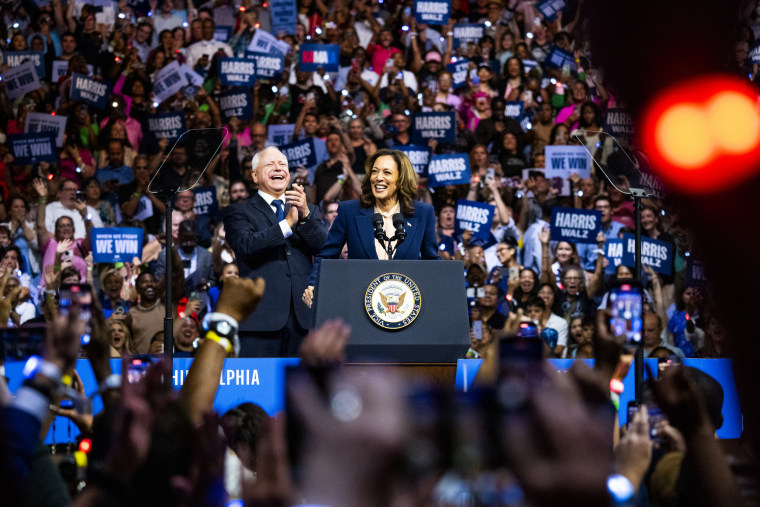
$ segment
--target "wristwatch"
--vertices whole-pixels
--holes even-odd
[[[224,347],[229,352],[228,344],[231,343],[235,354],[239,354],[240,348],[238,333],[238,322],[228,315],[217,312],[212,312],[205,316],[202,323],[202,328],[206,336]],[[226,344],[222,340],[227,342]]]

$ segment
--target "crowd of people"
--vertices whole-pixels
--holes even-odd
[[[659,504],[684,500],[698,490],[717,505],[734,494],[729,471],[711,436],[720,423],[708,417],[692,380],[677,367],[651,390],[673,425],[662,430],[677,457],[664,463],[672,474],[655,485],[640,487],[655,469],[645,410],[639,410],[620,442],[608,406],[593,396],[611,376],[616,364],[598,365],[594,372],[579,368],[566,378],[547,373],[546,388],[525,401],[525,420],[509,419],[504,435],[493,437],[502,459],[463,470],[454,458],[408,460],[415,487],[386,488],[410,431],[398,385],[342,371],[333,374],[366,403],[359,418],[329,410],[307,380],[297,383],[292,394],[312,441],[303,460],[304,497],[297,497],[278,465],[285,465],[283,424],[248,406],[222,416],[223,439],[213,430],[220,422],[205,415],[212,402],[228,343],[208,339],[203,317],[222,313],[241,324],[262,297],[263,319],[290,321],[266,301],[278,288],[247,284],[255,260],[239,259],[243,241],[222,220],[236,204],[258,195],[265,148],[311,139],[316,152],[312,165],[284,166],[301,200],[291,226],[319,228],[323,243],[343,201],[362,198],[366,163],[381,149],[413,145],[413,117],[418,112],[454,112],[457,124],[455,141],[427,140],[432,154],[467,153],[472,171],[469,184],[436,186],[421,172],[413,199],[433,206],[438,262],[463,261],[471,322],[482,322],[482,338],[471,333],[469,356],[484,359],[484,370],[498,361],[500,345],[527,319],[536,323],[545,358],[598,358],[610,351],[606,320],[610,288],[635,277],[634,269],[609,258],[604,244],[634,231],[635,211],[627,191],[637,183],[625,169],[636,148],[635,136],[613,136],[605,126],[605,112],[625,108],[594,62],[584,0],[569,1],[549,18],[534,3],[521,0],[452,0],[447,24],[429,25],[416,21],[412,1],[297,0],[293,30],[276,30],[268,2],[217,0],[194,6],[192,0],[99,3],[49,1],[1,3],[0,76],[14,69],[17,52],[40,53],[39,88],[11,98],[0,80],[0,317],[9,328],[48,323],[48,345],[43,362],[57,367],[37,370],[13,400],[5,399],[4,457],[13,466],[3,479],[44,480],[33,466],[37,434],[11,445],[18,424],[32,420],[31,431],[45,425],[41,401],[78,355],[89,358],[100,382],[110,378],[106,358],[162,353],[166,304],[174,313],[174,356],[195,356],[194,366],[178,400],[158,386],[163,371],[156,366],[139,385],[107,390],[104,415],[81,423],[83,432],[102,439],[100,468],[92,473],[92,487],[73,499],[82,505],[145,502],[131,486],[147,481],[177,504],[222,505],[219,445],[221,439],[258,478],[256,486],[238,482],[227,492],[255,503],[271,496],[284,505],[302,498],[332,505],[438,501],[446,505],[464,488],[481,504],[608,504],[607,476],[618,469],[640,494]],[[679,216],[678,204],[661,193],[643,199],[642,235],[670,244],[669,275],[645,265],[642,337],[645,358],[728,358],[730,344],[705,284],[688,273],[696,257],[693,233]],[[288,46],[281,71],[245,89],[252,108],[229,117],[221,96],[239,88],[223,85],[218,63],[226,57],[245,58],[257,30],[274,35]],[[63,117],[55,159],[20,164],[9,149],[12,136],[28,132],[29,114]],[[94,263],[90,230],[106,226],[144,229],[142,255],[123,262]],[[93,291],[91,345],[76,352],[70,338],[76,334],[59,310],[59,288],[88,283]],[[548,221],[555,207],[595,210],[601,213],[601,229],[594,244],[552,240]],[[593,159],[590,175],[556,182],[544,174],[545,146],[584,145]],[[487,241],[457,227],[457,204],[461,199],[494,205],[495,214]],[[738,33],[735,57],[727,56],[727,68],[749,80],[755,73],[747,50],[760,34],[754,5]],[[340,46],[338,72],[300,70],[299,47],[307,42]],[[304,344],[306,358],[326,354],[332,363],[349,331],[333,323],[311,334]],[[74,73],[88,75],[111,90],[104,109],[72,97]],[[154,86],[160,70],[175,62],[188,71],[187,86],[159,103]],[[188,133],[176,140],[155,130],[149,120],[168,113],[182,113]],[[172,231],[164,230],[165,202],[152,189],[181,189],[172,200]],[[455,27],[464,22],[483,26],[483,36],[475,40],[455,40]],[[464,83],[456,82],[448,64],[469,60]],[[198,188],[213,188],[216,209],[198,201]],[[173,271],[166,271],[166,235],[172,238]],[[559,68],[549,59],[556,49],[571,57]],[[300,343],[274,349],[273,355],[295,355]],[[587,473],[569,479],[559,472],[571,466]],[[509,461],[510,476],[487,475]],[[180,450],[170,462],[159,475],[162,456]],[[284,139],[273,135],[279,125],[292,125]],[[159,452],[155,445],[167,434],[176,437]],[[536,444],[538,437],[555,442],[552,452]],[[306,305],[295,312],[299,326],[306,322]],[[519,118],[507,110],[514,102],[523,103]],[[345,450],[345,460],[334,464],[335,448]],[[172,294],[165,294],[166,278],[172,276]],[[31,493],[14,486],[20,500]],[[438,488],[424,491],[433,476]],[[51,79],[62,61],[66,71]],[[551,427],[560,418],[567,427]]]

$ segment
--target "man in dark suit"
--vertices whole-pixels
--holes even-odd
[[[259,189],[257,193],[224,209],[223,217],[227,240],[235,253],[241,277],[263,277],[266,282],[265,293],[257,309],[240,326],[241,356],[256,357],[296,357],[302,340],[310,323],[310,310],[301,300],[312,265],[312,257],[319,252],[326,238],[318,208],[308,203],[302,186],[296,184],[289,190],[290,175],[286,157],[275,146],[262,150],[253,157],[252,177]]]

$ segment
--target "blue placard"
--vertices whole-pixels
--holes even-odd
[[[453,26],[453,48],[456,49],[460,47],[460,45],[468,43],[478,43],[485,34],[486,24],[468,23],[458,23]]]
[[[673,245],[668,242],[661,241],[646,237],[642,237],[641,254],[642,264],[651,266],[655,272],[666,275],[670,275],[672,271],[673,255]],[[635,267],[635,235],[626,233],[623,236],[624,247],[622,264],[631,267]]]
[[[307,167],[314,167],[317,163],[316,153],[315,149],[313,139],[310,137],[303,140],[288,144],[280,147],[280,151],[287,157],[289,168],[295,168],[300,166]]]
[[[395,146],[390,149],[401,151],[407,155],[411,162],[415,172],[421,178],[427,177],[427,171],[430,160],[431,150],[428,146],[405,145],[407,146]]]
[[[142,16],[146,16],[151,9],[150,4],[150,0],[127,0],[127,5],[132,8],[132,9],[138,16],[138,17]]]
[[[558,12],[562,10],[565,6],[565,0],[541,0],[535,6],[547,22],[553,22],[556,18]]]
[[[214,216],[218,211],[218,205],[216,187],[212,186],[206,187],[197,187],[193,189],[195,195],[194,202],[194,215],[205,215]]]
[[[284,67],[284,56],[280,55],[276,55],[253,52],[246,52],[245,58],[254,60],[256,64],[255,66],[256,78],[268,79],[273,78],[278,80]]]
[[[171,141],[175,140],[188,129],[186,127],[185,114],[182,112],[172,112],[168,113],[151,115],[148,116],[148,123],[149,131],[154,135],[156,139],[167,139]]]
[[[270,0],[270,10],[272,26],[272,31],[276,36],[282,32],[289,34],[295,34],[297,19],[297,6],[295,0]]]
[[[227,86],[246,86],[250,87],[254,84],[256,76],[256,60],[245,58],[223,58],[218,60],[217,65],[218,73],[221,80],[221,84]]]
[[[602,127],[604,131],[612,135],[617,138],[625,138],[630,139],[634,133],[634,127],[632,115],[627,110],[620,108],[611,108],[604,111],[603,116],[603,123]]]
[[[240,119],[249,119],[253,118],[253,113],[252,102],[249,88],[235,88],[235,89],[222,93],[219,98],[219,106],[223,117],[227,122],[231,117],[236,117]]]
[[[80,100],[92,105],[100,109],[106,109],[106,104],[109,91],[108,83],[97,81],[85,75],[74,73],[72,76],[70,98],[75,101]]]
[[[693,255],[687,258],[686,272],[686,287],[692,286],[695,287],[706,288],[709,284],[707,276],[705,264],[702,261],[695,259]]]
[[[563,69],[567,65],[572,74],[577,73],[577,65],[573,53],[554,45],[544,61],[544,67],[552,69]]]
[[[430,138],[436,139],[440,142],[446,142],[453,143],[456,139],[456,120],[454,112],[421,112],[413,114],[412,135],[412,143],[419,145],[427,145]]]
[[[417,22],[432,25],[445,25],[448,21],[451,14],[451,0],[414,0],[413,12]]]
[[[233,27],[227,26],[220,26],[215,26],[215,31],[213,36],[213,40],[227,43],[232,33]]]
[[[612,239],[607,239],[605,245],[605,257],[608,261],[608,265],[605,269],[605,273],[609,275],[614,274],[618,266],[622,264],[623,252],[623,240],[619,238],[614,238]]]
[[[337,72],[339,69],[339,58],[340,46],[336,44],[301,44],[299,52],[299,70],[311,72],[316,71],[321,67],[328,72]]]
[[[491,227],[495,213],[495,206],[485,203],[460,199],[457,201],[455,221],[455,236],[460,238],[462,233],[466,230],[472,231],[473,235],[473,239],[479,239],[485,241],[489,239]]]
[[[756,64],[760,64],[760,42],[753,47],[751,49],[748,56],[752,63]]]
[[[12,134],[7,136],[9,145],[9,149],[14,158],[13,164],[32,164],[40,161],[57,162],[59,157],[55,142],[55,134],[48,132],[40,133]]]
[[[447,69],[452,75],[452,85],[455,90],[467,84],[467,76],[469,64],[469,60],[465,58],[461,58],[454,63],[447,64]]]
[[[4,53],[4,64],[11,68],[16,67],[26,60],[30,61],[34,64],[38,77],[41,79],[46,77],[44,53],[40,51],[19,51],[15,52],[8,52]]]
[[[469,184],[471,173],[468,154],[451,154],[449,155],[433,155],[428,166],[428,187],[434,187],[448,185]]]
[[[519,121],[523,117],[524,113],[524,101],[507,101],[505,109],[505,115],[506,117],[515,119]]]
[[[534,60],[522,60],[524,74],[528,74],[532,68],[538,68],[538,62]]]
[[[601,230],[601,211],[571,208],[553,207],[550,224],[551,239],[554,241],[565,241],[573,243],[596,243],[596,236]]]
[[[568,178],[573,174],[577,174],[582,178],[590,178],[591,156],[583,146],[576,146],[569,145],[565,146],[545,146],[545,176],[550,179],[555,177]]]
[[[90,233],[91,239],[91,247],[94,263],[131,262],[134,257],[142,258],[143,238],[144,230],[140,228],[107,227],[105,228],[93,228]]]

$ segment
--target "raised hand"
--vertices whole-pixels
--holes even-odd
[[[230,316],[239,322],[241,322],[250,314],[255,310],[265,290],[265,282],[263,278],[252,280],[248,278],[225,278],[224,287],[218,299],[216,311]]]

